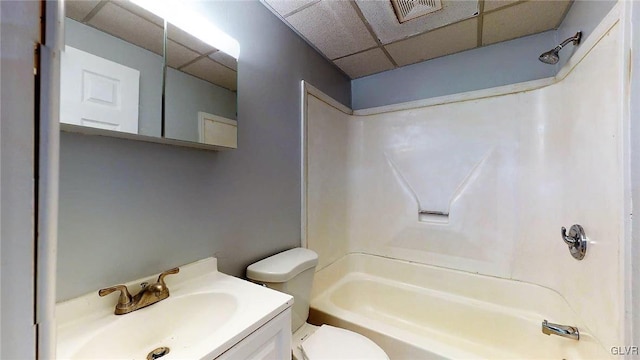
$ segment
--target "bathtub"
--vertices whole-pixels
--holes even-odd
[[[566,300],[555,291],[532,284],[457,271],[376,256],[356,253],[347,255],[317,272],[314,282],[309,321],[317,325],[324,323],[349,329],[367,336],[383,348],[392,359],[600,359],[612,357],[608,349],[598,342],[572,310]],[[554,323],[577,326],[580,332],[580,341],[541,334],[541,322],[545,319]]]

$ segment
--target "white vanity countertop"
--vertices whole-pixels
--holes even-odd
[[[100,299],[97,291],[56,304],[57,332],[57,359],[113,358],[144,359],[151,350],[163,346],[170,346],[170,352],[161,359],[213,359],[237,343],[293,304],[292,296],[218,272],[216,258],[209,258],[180,267],[180,273],[164,277],[170,292],[170,297],[157,303],[125,315],[114,315],[113,311],[118,298],[117,292]],[[127,283],[133,297],[139,290],[139,284],[145,281],[152,283],[156,281],[158,274]]]

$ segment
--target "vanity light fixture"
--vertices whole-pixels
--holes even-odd
[[[206,43],[224,52],[233,57],[237,60],[239,58],[240,46],[237,40],[220,30],[205,18],[191,9],[183,1],[169,0],[129,0],[133,3],[164,19],[168,22],[187,32]]]

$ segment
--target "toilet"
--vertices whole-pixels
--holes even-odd
[[[246,272],[247,278],[258,283],[263,284],[272,289],[286,293],[294,297],[294,303],[292,307],[292,351],[294,359],[298,360],[343,359],[354,359],[389,360],[387,354],[371,340],[355,332],[327,325],[317,326],[306,323],[309,312],[310,298],[315,270],[318,260],[318,255],[311,250],[303,248],[295,248],[274,255],[250,265]]]

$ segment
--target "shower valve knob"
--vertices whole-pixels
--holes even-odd
[[[577,260],[582,260],[586,253],[587,247],[587,243],[586,236],[584,230],[582,226],[578,224],[571,225],[568,235],[565,227],[561,227],[561,232],[562,238],[569,248],[571,255]]]

